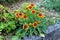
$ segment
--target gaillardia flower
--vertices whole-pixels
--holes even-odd
[[[39,15],[38,13],[38,17],[43,18],[44,18],[44,15],[40,13]]]
[[[32,14],[35,14],[36,12],[36,10],[32,10]]]
[[[36,28],[38,24],[36,23],[38,22],[34,22],[33,25],[34,28]]]
[[[18,12],[15,17],[16,18],[20,17],[19,16]]]
[[[33,3],[30,4],[33,8],[34,4]]]
[[[23,13],[20,12],[19,15],[20,18],[23,18]]]
[[[26,19],[27,17],[26,13],[25,15],[24,13],[23,18]]]
[[[22,13],[20,11],[19,16],[22,16]]]
[[[24,30],[27,30],[28,28],[28,24],[24,24],[23,27]]]
[[[32,9],[32,6],[29,6],[29,9]]]

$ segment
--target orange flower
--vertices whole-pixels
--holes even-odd
[[[38,17],[43,18],[44,18],[44,15],[42,14],[38,14]]]
[[[32,6],[29,6],[29,9],[32,9]]]
[[[23,13],[20,12],[19,15],[20,18],[23,18]]]
[[[16,15],[16,18],[20,17],[19,16],[18,12]]]
[[[25,13],[23,17],[24,18],[25,18],[26,20],[27,16]]]
[[[35,14],[36,12],[36,10],[32,10],[32,14]]]
[[[33,25],[34,28],[38,27],[37,26],[37,22],[34,22]]]
[[[24,24],[23,27],[23,29],[27,30],[28,28],[28,24]]]
[[[22,13],[20,11],[19,16],[22,16]]]
[[[34,4],[33,3],[29,5],[31,5],[33,8]]]

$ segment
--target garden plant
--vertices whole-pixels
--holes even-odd
[[[25,3],[27,4],[22,4],[22,7],[19,9],[14,11],[16,18],[16,20],[18,20],[20,25],[21,25],[19,29],[17,30],[16,35],[21,35],[19,36],[23,37],[27,35],[31,36],[34,35],[39,35],[43,34],[44,35],[47,28],[48,27],[46,22],[47,22],[46,18],[47,19],[45,15],[43,15],[45,14],[41,12],[39,6],[38,8],[35,4],[31,4]]]
[[[34,35],[32,34],[36,35],[45,34],[45,32],[47,28],[48,27],[46,22],[47,22],[46,18],[47,19],[45,15],[43,14],[45,13],[40,12],[40,8],[38,7],[34,4],[30,4],[26,3],[27,4],[22,4],[22,7],[20,9],[16,10],[13,12],[8,12],[7,8],[6,8],[1,5],[0,6],[0,32],[2,32],[9,33],[15,30],[17,31],[15,31],[16,33],[14,34],[21,36],[19,37],[23,37],[27,35]]]

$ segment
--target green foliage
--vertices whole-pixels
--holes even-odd
[[[14,20],[14,16],[13,13],[9,13],[7,10],[7,8],[6,8],[1,5],[0,6],[0,31],[5,30],[7,31],[5,32],[10,32],[10,31],[15,29],[16,28],[15,23],[16,22],[12,20]]]
[[[44,6],[50,9],[54,9],[59,11],[60,9],[60,0],[45,0],[43,3]]]
[[[21,27],[16,31],[16,35],[20,35],[18,36],[23,37],[27,35],[32,36],[33,34],[36,35],[45,34],[45,32],[48,26],[47,24],[47,20],[45,19],[47,19],[44,15],[40,10],[41,9],[34,4],[30,4],[26,3],[22,4],[22,7],[19,9],[15,11],[14,12],[18,11],[17,12],[16,14],[15,12],[16,18],[16,20],[17,18],[20,24],[21,25],[23,26],[19,26]]]

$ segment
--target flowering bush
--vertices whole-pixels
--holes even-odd
[[[47,22],[46,24],[47,21],[45,16],[44,13],[41,12],[39,6],[38,8],[35,4],[31,4],[25,3],[21,5],[23,6],[19,9],[14,11],[15,15],[15,19],[18,20],[20,25],[21,25],[17,31],[16,30],[16,35],[20,35],[20,37],[23,37],[27,35],[31,36],[32,35],[41,35],[41,33],[44,37],[43,33],[44,35],[47,28]]]
[[[7,8],[6,8],[1,5],[0,6],[0,32],[1,32],[5,33],[3,32],[9,33],[13,33],[11,34],[15,33],[14,34],[19,36],[22,37],[26,36],[27,35],[31,36],[34,35],[38,35],[39,37],[39,35],[44,37],[45,32],[48,26],[47,24],[47,20],[45,19],[47,19],[44,14],[44,13],[41,12],[39,7],[32,3],[31,4],[25,3],[23,4],[22,4],[21,8],[17,10],[14,10],[14,12],[8,12]]]

